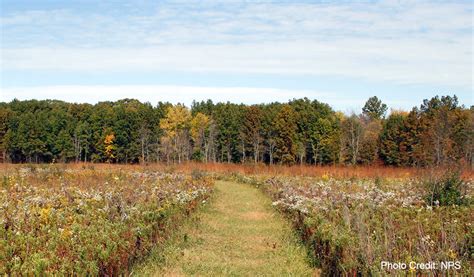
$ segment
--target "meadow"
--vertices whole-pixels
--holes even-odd
[[[175,260],[189,254],[196,261],[209,261],[208,267],[199,262],[193,266],[185,261],[179,272],[204,275],[233,273],[247,275],[257,269],[272,273],[279,272],[278,266],[290,256],[298,261],[300,275],[308,275],[311,270],[302,266],[305,262],[319,274],[326,276],[342,276],[400,274],[448,274],[473,275],[473,203],[474,187],[472,170],[455,171],[426,169],[378,167],[338,167],[245,165],[210,163],[184,163],[179,165],[152,164],[147,166],[99,164],[1,165],[0,222],[0,275],[85,275],[114,276],[138,272],[147,275],[156,275],[155,270],[161,271],[160,260]],[[297,242],[285,248],[275,248],[280,242],[269,244],[269,236],[277,236],[275,231],[268,233],[269,223],[273,231],[281,229],[282,220],[269,216],[254,218],[268,212],[264,198],[268,199],[268,208],[281,214],[292,227]],[[414,262],[422,264],[431,261],[460,261],[460,268],[447,270],[418,268],[401,271],[380,267],[383,261],[406,263]],[[252,243],[260,245],[257,253],[233,238],[243,234],[250,236],[253,232],[259,233]],[[185,234],[181,236],[182,225],[193,216],[203,219],[203,227],[188,226]],[[235,269],[236,264],[249,266],[245,259],[252,256],[263,257],[257,268]],[[159,247],[169,243],[175,253],[171,255]],[[211,212],[202,212],[198,208],[209,203]],[[150,252],[161,257],[149,261]],[[238,262],[229,257],[230,253],[239,257]],[[192,240],[199,241],[200,245],[188,245]],[[259,189],[246,191],[242,185]],[[307,254],[296,251],[301,245]],[[186,245],[178,252],[175,245]],[[193,234],[201,234],[202,238],[193,238]],[[214,182],[219,182],[216,194]],[[151,265],[142,270],[141,264]],[[259,192],[263,196],[251,196]],[[217,240],[222,243],[212,245]]]
[[[207,198],[212,190],[212,181],[202,176],[195,178],[182,174],[130,169],[123,167],[96,167],[92,165],[77,167],[41,165],[39,166],[26,166],[3,167],[1,172],[0,213],[0,275],[74,275],[83,276],[88,275],[115,276],[127,273],[131,264],[140,259],[152,248],[164,240],[194,208]]]
[[[332,177],[328,172],[318,177],[292,176],[247,175],[235,174],[232,178],[240,182],[251,184],[258,187],[273,199],[273,206],[283,212],[292,223],[308,250],[311,260],[315,266],[320,267],[324,276],[376,276],[388,274],[395,275],[402,274],[399,269],[381,266],[383,261],[408,265],[406,272],[414,275],[425,274],[443,275],[450,274],[460,274],[464,276],[472,276],[473,221],[474,222],[473,206],[474,184],[471,178],[462,179],[452,172],[442,176],[422,177],[385,178],[379,175],[374,178],[348,178]],[[441,262],[458,262],[460,268],[441,269]],[[429,268],[426,264],[430,262],[436,266]]]

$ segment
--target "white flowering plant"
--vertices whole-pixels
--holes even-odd
[[[474,230],[472,224],[474,217],[472,201],[467,205],[452,205],[448,206],[434,205],[426,199],[427,192],[422,180],[402,178],[392,179],[360,179],[356,178],[344,179],[307,177],[263,176],[235,176],[233,178],[259,187],[273,199],[273,205],[286,214],[309,248],[313,262],[321,267],[324,274],[328,276],[353,275],[382,275],[395,272],[381,270],[380,261],[398,261],[402,262],[419,261],[461,261],[462,267],[454,273],[472,277],[472,250]],[[439,267],[429,271],[417,269],[420,274],[442,274]],[[467,198],[472,197],[472,181],[466,180]]]
[[[157,243],[163,241],[168,233],[173,231],[184,218],[209,196],[212,190],[212,181],[208,178],[195,179],[183,174],[126,170],[113,170],[69,169],[60,171],[52,168],[41,167],[34,170],[23,168],[2,173],[0,192],[0,275],[80,275],[104,275],[113,276],[125,274],[132,262],[143,256]]]

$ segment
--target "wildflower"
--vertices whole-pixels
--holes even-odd
[[[51,209],[49,208],[44,208],[40,210],[39,214],[40,218],[43,223],[47,223],[49,222]]]
[[[449,249],[448,253],[448,257],[452,259],[453,260],[455,260],[457,257],[457,255],[455,251],[451,249]]]

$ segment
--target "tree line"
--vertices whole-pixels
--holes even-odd
[[[394,110],[386,117],[388,107],[375,96],[368,99],[360,114],[347,115],[335,111],[327,104],[306,98],[280,103],[249,105],[229,103],[214,103],[210,100],[193,103],[191,107],[160,102],[155,106],[132,99],[125,99],[113,102],[101,102],[95,105],[51,100],[35,100],[4,102],[0,103],[0,151],[4,162],[85,162],[140,163],[158,162],[179,163],[187,161],[282,164],[315,164],[319,165],[338,164],[382,164],[396,166],[421,166],[444,165],[461,162],[472,166],[474,145],[474,107],[467,108],[459,104],[456,96],[433,97],[408,112]]]

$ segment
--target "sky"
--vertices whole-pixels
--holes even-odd
[[[438,95],[457,95],[461,104],[473,106],[473,1],[203,1],[108,1],[0,0],[0,52],[0,102],[8,102],[14,99],[57,99],[73,102],[95,103],[99,101],[133,98],[154,104],[161,101],[190,105],[193,100],[231,101],[236,103],[257,104],[306,97],[330,104],[336,110],[347,112],[358,112],[370,96],[376,95],[391,108],[408,110],[421,104],[422,100]]]

